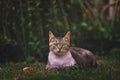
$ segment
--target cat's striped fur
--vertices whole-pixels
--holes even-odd
[[[46,69],[59,68],[61,68],[73,66],[77,65],[83,67],[91,66],[95,66],[97,65],[94,55],[89,51],[85,49],[73,47],[70,47],[70,32],[69,32],[63,37],[55,37],[51,31],[49,33],[49,47],[50,51],[48,57],[48,64],[46,65]]]

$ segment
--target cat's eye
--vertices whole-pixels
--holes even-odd
[[[54,44],[56,46],[59,44]]]
[[[57,44],[59,43],[54,43],[55,46],[59,45]]]
[[[63,47],[69,47],[69,45],[64,44]]]

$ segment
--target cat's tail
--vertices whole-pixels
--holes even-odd
[[[86,50],[86,54],[85,57],[88,62],[88,65],[90,62],[90,66],[96,68],[98,66],[95,55],[90,51],[88,50]]]

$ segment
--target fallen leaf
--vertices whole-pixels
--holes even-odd
[[[25,67],[24,66],[23,71],[33,71],[33,67]]]

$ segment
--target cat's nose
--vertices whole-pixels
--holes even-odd
[[[58,45],[58,48],[61,49],[63,47],[60,45]]]
[[[56,47],[58,47],[58,51],[60,54],[62,47],[62,46],[60,44]]]
[[[61,49],[59,49],[58,53],[62,52],[61,51]]]

